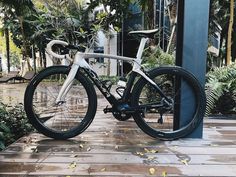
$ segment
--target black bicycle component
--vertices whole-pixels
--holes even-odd
[[[75,136],[83,132],[91,123],[95,115],[97,106],[97,97],[93,85],[89,79],[87,78],[79,71],[70,87],[70,89],[63,100],[56,102],[56,99],[63,84],[70,70],[70,67],[62,66],[53,66],[45,69],[38,73],[29,84],[26,89],[25,94],[24,101],[24,105],[27,116],[32,124],[38,131],[47,136],[56,139],[67,139]]]
[[[109,90],[106,86],[105,83],[103,83],[100,79],[99,81],[98,75],[91,70],[85,69],[83,67],[83,70],[85,73],[92,81],[97,87],[107,100],[111,105],[118,105],[119,103],[119,101],[111,94]]]
[[[131,73],[128,80],[126,87],[126,89],[125,89],[122,97],[122,101],[125,102],[129,102],[132,95],[131,91],[134,84],[133,84],[136,77],[137,77],[137,73],[135,72],[131,72]]]
[[[179,67],[162,67],[151,70],[149,74],[150,79],[158,85],[158,89],[148,82],[146,79],[142,78],[136,83],[132,92],[131,107],[141,107],[139,108],[145,111],[141,112],[135,112],[133,115],[134,119],[137,124],[144,132],[153,137],[165,140],[177,139],[191,133],[199,124],[202,120],[204,115],[205,109],[205,93],[203,89],[200,84],[194,76],[185,70]],[[195,101],[190,103],[194,105],[194,108],[189,116],[192,117],[191,121],[187,122],[186,121],[186,125],[177,129],[174,128],[175,120],[174,114],[176,107],[178,107],[184,99],[189,100],[189,95],[193,95],[193,98],[190,98]],[[182,87],[188,88],[188,91],[193,94],[182,93]],[[180,94],[183,94],[182,100],[178,99]],[[165,97],[162,97],[164,93]],[[179,84],[181,87],[178,87]]]
[[[104,80],[100,82],[104,83],[102,84],[105,85],[108,91],[110,92],[110,90],[113,84],[110,80]]]

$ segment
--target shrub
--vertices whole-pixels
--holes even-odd
[[[207,101],[207,109],[206,113],[208,114],[212,113],[231,114],[235,114],[236,112],[236,64],[232,64],[232,65],[224,67],[219,68],[215,68],[214,70],[209,72],[207,75],[206,91]]]
[[[10,132],[9,128],[4,124],[0,124],[0,150],[4,149],[5,147],[4,141],[5,137],[7,137]]]
[[[148,69],[159,66],[168,65],[174,65],[175,62],[174,57],[174,56],[164,52],[161,48],[156,46],[152,46],[152,47],[147,48],[144,53],[143,60],[143,67]]]
[[[13,107],[9,107],[6,105],[2,103],[0,103],[0,138],[1,142],[0,144],[3,145],[3,141],[6,145],[12,144],[11,143],[23,136],[34,130],[32,126],[28,121],[27,117],[24,111],[22,103]],[[5,146],[1,146],[2,148]]]

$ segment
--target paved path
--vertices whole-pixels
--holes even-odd
[[[144,134],[135,124],[132,120],[124,122],[120,122],[114,119],[111,114],[104,115],[102,111],[102,106],[107,104],[105,101],[100,99],[99,109],[93,122],[89,128],[82,134],[72,139],[65,141],[58,141],[50,139],[40,134],[35,133],[22,138],[15,143],[11,145],[4,151],[0,153],[0,176],[39,176],[43,175],[48,176],[119,176],[214,176],[236,176],[236,120],[206,119],[204,125],[204,139],[183,139],[176,141],[158,141]],[[20,83],[17,88],[20,88]]]

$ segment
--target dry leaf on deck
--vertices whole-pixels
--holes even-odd
[[[188,160],[186,159],[184,159],[180,161],[182,162],[182,163],[186,165],[188,165]]]
[[[106,168],[103,168],[99,171],[103,172],[106,171]]]
[[[77,166],[76,162],[71,162],[73,163],[70,163],[68,168],[71,169],[77,168],[75,167]]]
[[[162,174],[163,177],[167,177],[167,172],[165,171],[163,171]]]
[[[145,155],[141,152],[136,152],[137,155],[143,156]]]
[[[154,168],[149,168],[149,173],[150,175],[154,175],[156,171]]]

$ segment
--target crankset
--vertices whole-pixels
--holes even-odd
[[[118,120],[121,121],[125,121],[129,119],[130,117],[131,119],[132,113],[127,111],[129,110],[129,105],[127,104],[119,104],[121,105],[116,106],[118,105],[113,105],[113,107],[111,108],[106,107],[103,111],[105,112],[103,113],[112,112],[113,116]]]

